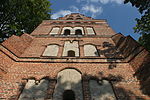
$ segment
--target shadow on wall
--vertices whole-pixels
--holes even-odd
[[[146,56],[142,64],[139,68],[139,70],[138,68],[135,74],[136,77],[137,75],[137,77],[140,81],[140,83],[141,89],[143,93],[150,96],[150,54]]]
[[[121,51],[124,58],[126,58],[125,61],[129,61],[130,60],[139,54],[139,56],[136,58],[140,60],[133,61],[133,62],[132,66],[135,71],[136,69],[135,75],[140,81],[140,85],[141,89],[144,94],[148,94],[150,97],[150,84],[149,86],[150,82],[150,54],[148,55],[146,55],[148,56],[144,58],[144,60],[143,62],[140,58],[140,56],[145,56],[138,53],[140,53],[144,48],[138,43],[130,36],[128,36],[126,37],[121,34],[117,34],[113,36],[112,39],[116,45],[117,48]],[[142,63],[140,67],[139,64],[141,63]],[[132,61],[131,62],[132,64]],[[138,68],[140,69],[137,69]]]
[[[53,95],[53,100],[75,100],[73,99],[74,97],[69,96],[68,94],[67,97],[65,96],[66,94],[63,94],[67,91],[71,91],[76,95],[71,95],[74,96],[75,96],[76,99],[79,100],[85,100],[83,99],[82,86],[82,82],[81,81],[75,82],[67,80],[66,81],[61,78],[63,77],[59,76],[57,79],[57,83],[55,87],[55,89]],[[65,98],[67,99],[64,99]]]
[[[100,54],[105,56],[107,58],[122,58],[122,53],[118,50],[116,46],[115,46],[111,43],[107,42],[103,42],[103,46],[104,50],[99,50],[99,52]]]
[[[123,88],[121,88],[117,87],[116,90],[120,92],[119,93],[118,96],[119,94],[118,100],[147,100],[142,98],[142,97],[137,96],[132,92]]]
[[[110,63],[109,68],[110,69],[112,69],[116,67],[115,61],[116,63],[116,58],[123,58],[121,51],[117,49],[118,48],[111,43],[107,42],[103,42],[103,45],[102,45],[104,49],[102,50],[99,49],[98,51],[100,55],[101,55],[105,56],[108,62],[111,62],[113,63]]]
[[[107,78],[105,79],[108,79],[111,83],[116,96],[117,100],[146,100],[144,99],[143,98],[138,96],[129,90],[125,90],[127,89],[121,87],[117,87],[116,84],[118,84],[120,82],[125,82],[124,78],[122,76],[116,75],[118,76],[110,74],[109,74]]]
[[[20,86],[19,92],[22,94],[11,96],[11,98],[7,100],[37,100],[41,99],[39,100],[44,100],[44,98],[47,98],[47,91],[49,88],[49,84],[50,82],[48,78],[41,79],[40,81],[36,81],[34,77],[34,79],[29,79],[27,83],[25,84],[26,83],[22,83]]]
[[[110,84],[114,85],[124,80],[121,76],[115,76],[110,74],[107,78],[104,78],[100,80],[97,77],[88,75],[82,75],[82,77],[90,77],[87,79],[91,79],[87,82],[89,82],[89,89],[90,97],[94,97],[95,98],[89,100],[93,100],[126,100],[144,100],[144,99],[137,96],[132,92],[120,87],[111,86],[112,85]],[[23,92],[22,93],[19,98],[18,100],[46,100],[43,98],[46,98],[48,94],[48,89],[50,84],[49,84],[51,80],[43,80],[41,81],[34,84],[36,85],[31,85],[34,82],[32,81],[31,83],[29,87],[27,89],[28,82],[26,85],[24,84],[26,88],[22,89],[19,90]],[[69,90],[71,89],[68,87],[68,83],[70,84],[72,90],[75,91],[72,89],[77,89],[80,84],[80,82],[74,83],[73,82],[71,83],[67,81],[63,82],[62,82],[61,78],[63,77],[59,77],[62,87]],[[17,98],[16,94],[15,96],[13,96],[8,100],[16,100],[16,96]],[[114,93],[115,90],[115,93],[116,99],[113,97]],[[61,96],[63,96],[63,94],[65,90],[63,90]],[[104,73],[100,72],[99,71],[100,75],[104,75],[102,74]],[[108,84],[108,82],[103,80],[107,80],[111,83]],[[99,85],[98,88],[95,88],[96,87],[95,85]],[[78,98],[78,100],[84,100],[84,99]],[[110,92],[110,87],[113,89]],[[84,93],[82,91],[78,93],[83,93],[81,95]],[[55,100],[61,100],[59,99],[52,99]],[[90,82],[94,80],[94,82],[90,83]],[[112,97],[114,98],[110,98],[110,94]],[[77,96],[78,95],[75,95],[75,99]],[[94,88],[95,89],[97,90],[95,92]],[[56,89],[55,92],[58,92]],[[21,96],[23,97],[25,98],[21,98]],[[84,98],[85,98],[84,96],[86,95],[83,95]],[[79,89],[78,89],[79,91],[81,90]],[[59,97],[62,98],[64,98],[63,97]],[[63,100],[65,99],[60,99]],[[60,84],[59,82],[58,84]],[[93,85],[94,84],[94,87]],[[102,99],[99,99],[100,98]]]

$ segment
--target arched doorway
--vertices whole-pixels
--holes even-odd
[[[83,100],[82,85],[82,80],[81,82],[82,78],[80,77],[82,77],[80,72],[74,69],[70,69],[72,68],[68,69],[65,69],[59,72],[57,76],[57,85],[56,83],[53,95],[53,100]]]
[[[75,100],[75,95],[74,91],[70,90],[65,90],[63,94],[63,100]]]

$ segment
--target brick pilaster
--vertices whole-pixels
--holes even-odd
[[[89,82],[88,78],[84,77],[83,78],[82,82],[83,88],[83,99],[86,100],[91,100],[90,91],[89,86]]]
[[[47,91],[47,96],[45,100],[52,100],[53,95],[56,83],[56,80],[52,79],[54,80],[50,80],[49,87]]]
[[[60,46],[59,48],[58,57],[61,57],[63,52],[63,46]]]
[[[84,57],[84,48],[82,44],[80,47],[80,57]]]

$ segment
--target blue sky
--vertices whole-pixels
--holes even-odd
[[[80,13],[90,17],[92,17],[96,19],[106,19],[109,24],[113,29],[116,33],[120,32],[125,35],[125,36],[130,35],[135,39],[137,40],[140,35],[134,32],[133,28],[136,24],[135,18],[139,18],[140,17],[140,13],[138,12],[136,8],[133,7],[129,4],[123,4],[123,1],[125,0],[50,0],[50,1],[52,4],[51,8],[53,9],[52,12],[52,19],[55,19],[59,17],[62,17],[68,14],[73,13]]]

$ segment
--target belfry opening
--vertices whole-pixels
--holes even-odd
[[[75,30],[75,35],[82,35],[82,31],[80,29],[76,29],[78,30]]]
[[[70,31],[71,32],[69,29],[65,29],[67,30],[64,30],[64,35],[70,35]]]

